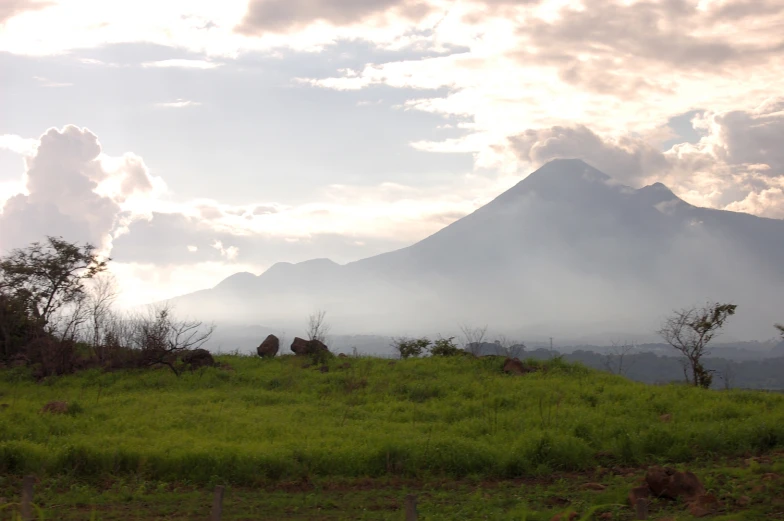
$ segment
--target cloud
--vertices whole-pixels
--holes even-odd
[[[154,106],[161,108],[183,108],[194,107],[202,105],[203,103],[189,100],[178,99],[173,102],[166,102],[158,103]]]
[[[224,247],[222,241],[215,240],[211,246],[215,249],[220,252],[221,256],[226,258],[227,260],[232,261],[236,259],[240,249],[235,246]]]
[[[50,80],[47,78],[36,76],[32,78],[39,82],[42,87],[55,88],[65,87],[69,87],[73,86],[73,83],[63,82],[58,82]]]
[[[194,69],[207,70],[216,68],[222,65],[221,63],[211,62],[213,61],[186,59],[170,59],[151,62],[146,62],[142,64],[142,67],[149,68],[171,68]]]
[[[49,1],[19,0],[3,0],[0,4],[0,24],[1,24],[14,17],[25,12],[40,10],[55,4]]]
[[[624,136],[613,139],[602,138],[583,125],[572,127],[562,127],[558,126],[547,129],[529,130],[509,138],[512,149],[520,160],[537,168],[552,159],[563,158],[580,158],[619,181],[635,184],[641,179],[669,169],[670,165],[665,155],[659,150],[640,139]]]
[[[718,112],[704,111],[695,116],[691,123],[702,136],[696,143],[681,143],[666,151],[661,151],[644,140],[624,135],[617,137],[600,136],[583,125],[529,130],[510,137],[506,146],[521,163],[520,168],[535,168],[553,159],[574,157],[583,159],[618,180],[635,187],[662,181],[686,201],[696,205],[750,213],[766,217],[780,218],[784,216],[784,152],[780,144],[784,141],[784,98],[773,97],[753,109]]]
[[[39,140],[24,138],[17,135],[5,134],[0,136],[0,150],[6,150],[23,155],[30,155],[34,154],[39,144]]]
[[[250,0],[247,12],[237,30],[241,33],[251,35],[269,32],[284,32],[293,28],[299,28],[317,22],[323,22],[336,26],[358,25],[370,18],[392,14],[405,20],[418,21],[431,12],[432,6],[424,0]]]
[[[140,158],[130,155],[114,159],[103,155],[97,137],[88,130],[69,125],[60,130],[53,128],[42,135],[35,150],[26,158],[25,192],[15,195],[6,200],[0,215],[0,251],[26,245],[47,235],[60,235],[74,241],[87,242],[109,249],[111,244],[111,234],[123,215],[122,203],[135,195],[152,191],[154,183]]]

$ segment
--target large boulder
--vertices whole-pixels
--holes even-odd
[[[680,498],[689,501],[694,500],[705,494],[705,488],[696,475],[691,472],[681,472],[668,467],[653,467],[646,473],[645,480],[652,493],[656,497],[661,497],[675,500]]]
[[[297,337],[296,336],[291,345],[291,351],[295,353],[298,356],[305,356],[316,355],[324,353],[329,353],[328,347],[322,342],[318,340],[307,340]]]
[[[271,334],[258,346],[257,351],[258,356],[263,357],[272,357],[276,356],[279,350],[280,342],[278,338],[274,335]]]
[[[211,367],[216,365],[215,361],[210,352],[204,349],[187,350],[181,357],[181,361],[187,365],[191,369],[197,369],[203,367]]]

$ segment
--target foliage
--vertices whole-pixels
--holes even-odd
[[[307,334],[309,340],[316,340],[325,344],[327,340],[326,338],[331,328],[331,326],[325,322],[326,315],[326,311],[320,310],[311,314],[308,319]]]
[[[24,302],[19,298],[13,295],[0,293],[0,360],[11,358],[18,353],[33,340],[44,336],[43,322],[29,313]]]
[[[672,316],[666,319],[659,332],[666,342],[681,353],[685,357],[684,374],[688,367],[691,371],[691,376],[686,374],[687,379],[694,385],[709,389],[712,382],[712,372],[704,368],[700,361],[704,356],[709,354],[708,345],[729,318],[736,313],[737,304],[710,303],[700,309],[695,307],[675,311]]]
[[[402,359],[421,356],[427,350],[431,344],[431,341],[425,337],[417,339],[411,339],[403,337],[393,339],[392,346],[395,351],[400,357]]]
[[[31,312],[48,324],[54,314],[65,306],[76,303],[85,294],[84,281],[93,277],[107,268],[108,259],[102,261],[95,251],[95,247],[88,243],[82,246],[50,235],[45,244],[35,242],[26,248],[13,250],[8,256],[0,260],[0,291],[14,297],[24,303]]]
[[[183,373],[179,378],[168,370],[102,372],[96,369],[34,383],[8,371],[0,371],[0,395],[7,404],[0,427],[0,475],[34,473],[96,482],[107,476],[212,485],[216,483],[255,486],[265,481],[329,478],[436,477],[493,479],[548,475],[557,470],[569,471],[616,465],[686,462],[696,458],[760,453],[784,445],[784,395],[744,391],[710,392],[684,385],[649,386],[559,361],[526,362],[542,369],[519,378],[502,374],[499,360],[468,357],[433,357],[403,360],[391,365],[386,359],[330,359],[328,372],[302,368],[301,360],[289,355],[267,360],[225,356],[218,360],[231,366],[231,371],[215,368]],[[42,406],[52,400],[78,401],[83,411],[74,415],[39,415]],[[670,413],[674,421],[663,424],[658,417]]]
[[[430,350],[431,356],[456,356],[466,353],[458,347],[454,342],[454,337],[450,337],[448,338],[440,338],[434,342],[433,346]]]
[[[172,310],[167,304],[150,310],[147,316],[137,317],[133,329],[132,345],[141,352],[141,360],[144,365],[152,366],[160,364],[169,367],[175,375],[180,376],[180,371],[177,366],[178,355],[187,351],[201,348],[209,339],[214,331],[214,326],[204,326],[202,322],[194,320],[179,320],[174,317]]]

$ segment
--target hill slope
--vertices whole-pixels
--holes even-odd
[[[452,328],[458,320],[492,324],[495,329],[521,329],[530,334],[605,334],[609,331],[653,331],[661,316],[673,308],[714,300],[733,301],[741,306],[729,332],[750,338],[772,337],[772,326],[784,308],[784,295],[775,289],[784,283],[784,221],[695,207],[684,202],[660,183],[636,190],[620,184],[580,160],[557,160],[550,162],[483,207],[412,246],[341,266],[323,258],[298,264],[277,264],[261,275],[234,276],[212,290],[176,299],[178,307],[186,312],[235,322],[298,323],[316,308],[325,308],[344,331],[384,333]]]

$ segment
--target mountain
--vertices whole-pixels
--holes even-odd
[[[237,273],[214,288],[174,299],[179,311],[221,322],[280,324],[299,328],[314,309],[326,309],[334,326],[344,332],[388,334],[454,332],[458,323],[489,324],[492,329],[531,337],[536,335],[578,338],[599,338],[611,334],[652,335],[663,317],[674,309],[714,300],[735,302],[740,307],[726,334],[748,338],[770,338],[773,323],[784,319],[784,294],[784,221],[696,207],[681,200],[660,182],[637,190],[621,184],[581,160],[565,159],[548,163],[481,208],[412,246],[343,265],[321,258],[297,264],[277,263],[261,275]]]

